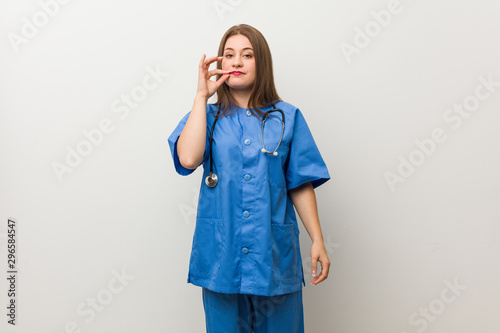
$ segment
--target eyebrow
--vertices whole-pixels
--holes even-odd
[[[243,48],[243,50],[247,50],[248,49],[253,51],[254,50],[250,47],[247,47]],[[229,47],[224,50],[233,50],[234,52],[234,49]]]

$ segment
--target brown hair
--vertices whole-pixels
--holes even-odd
[[[255,109],[259,107],[265,107],[283,100],[281,100],[277,93],[274,83],[272,60],[270,49],[265,38],[258,30],[251,26],[246,24],[241,24],[234,26],[227,30],[221,40],[218,52],[218,56],[223,56],[225,44],[228,38],[235,35],[243,35],[248,38],[253,48],[254,52],[256,70],[256,74],[254,83],[248,103],[248,108],[263,116],[264,112]],[[231,94],[228,86],[225,82],[217,89],[217,102],[213,104],[219,106],[223,112],[220,116],[226,115],[228,110],[233,109],[232,106],[238,104]],[[217,68],[222,70],[222,61],[217,61]],[[222,75],[218,73],[217,81]]]

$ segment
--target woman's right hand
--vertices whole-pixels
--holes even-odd
[[[198,96],[202,96],[207,99],[211,97],[222,84],[226,81],[229,76],[230,71],[226,70],[216,69],[209,71],[210,64],[216,61],[219,61],[223,59],[223,57],[214,56],[206,59],[206,55],[204,53],[199,64],[199,73],[197,93]],[[216,81],[209,80],[211,77],[218,74],[224,74]]]

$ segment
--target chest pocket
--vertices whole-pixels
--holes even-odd
[[[268,171],[268,181],[270,186],[277,187],[286,187],[286,182],[284,170],[284,166],[289,152],[289,147],[281,143],[277,150],[279,156],[275,156],[271,154],[263,153],[267,159]]]

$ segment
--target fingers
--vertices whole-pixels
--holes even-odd
[[[205,54],[203,54],[200,60],[199,65],[199,72],[198,85],[204,89],[204,90],[208,90],[209,94],[213,94],[230,76],[230,70],[215,69],[210,71],[208,69],[212,62],[220,61],[224,58],[221,56],[214,56],[207,58]],[[215,82],[209,79],[215,75],[221,75],[221,77],[217,80]]]
[[[216,81],[216,91],[230,76],[228,73],[223,75],[219,78],[220,79]]]
[[[209,68],[211,63],[222,60],[223,58],[224,57],[214,56],[208,58],[207,59],[205,54],[203,54],[202,58],[200,61],[200,68],[207,69]]]
[[[205,59],[206,55],[204,54],[203,54],[201,59],[199,63],[199,67],[202,68],[203,68],[203,66]]]
[[[214,75],[221,74],[228,74],[232,72],[228,70],[215,69],[208,72],[209,77],[210,77]]]
[[[313,277],[317,276],[316,275],[317,269],[317,258],[315,257],[313,258],[312,259],[312,263],[311,272]]]
[[[328,276],[329,272],[330,262],[326,260],[324,262],[320,260],[321,264],[321,273],[313,278],[311,282],[314,286],[315,285],[325,280]]]

